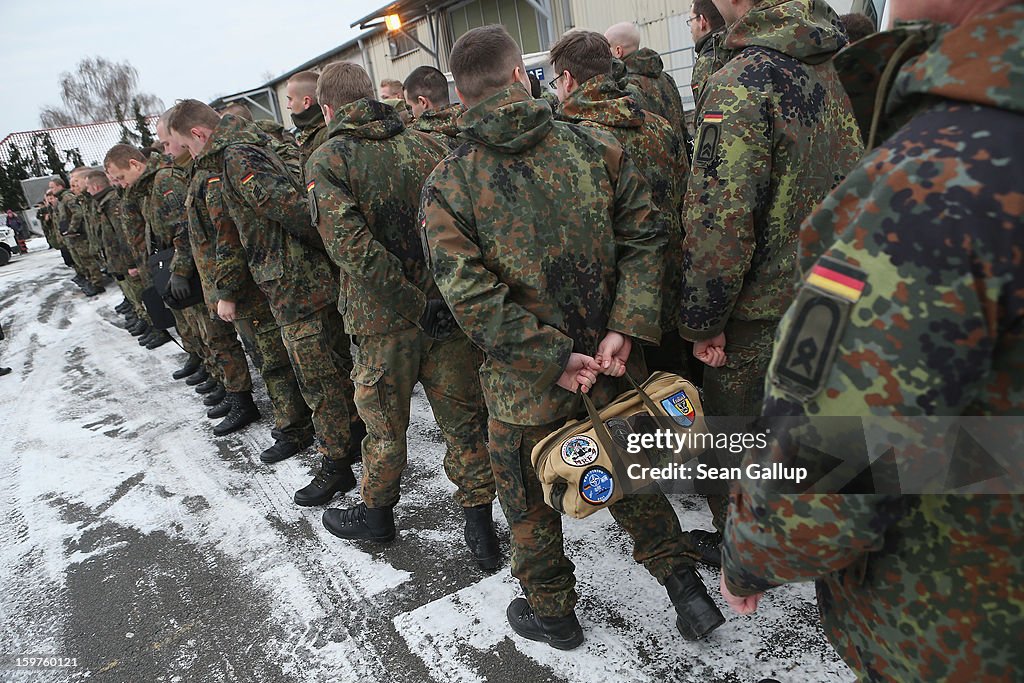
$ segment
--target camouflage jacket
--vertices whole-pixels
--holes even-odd
[[[165,249],[174,248],[174,253],[170,266],[172,272],[186,278],[191,276],[194,268],[188,236],[188,225],[184,207],[186,193],[185,176],[183,170],[175,165],[169,157],[154,152],[147,161],[146,168],[129,190],[127,197],[132,207],[128,211],[132,213],[137,209],[145,222],[144,243],[145,262],[153,254]],[[125,220],[137,219],[137,216],[128,215]]]
[[[1024,136],[1024,88],[1008,74],[1024,73],[1024,7],[1018,4],[952,29],[900,71],[888,107],[917,107],[914,118],[860,163],[804,224],[812,230],[835,222],[836,237],[813,266],[781,324],[767,383],[766,416],[910,416],[1024,415],[1024,279],[1018,254],[1024,239],[1024,161],[1016,153]],[[819,607],[827,634],[850,667],[867,681],[1015,680],[1024,665],[1018,637],[1024,606],[1024,556],[1019,551],[1024,523],[1024,497],[993,495],[870,495],[778,496],[745,484],[731,507],[724,557],[725,572],[734,593],[746,594],[786,582],[818,580]],[[906,441],[880,434],[880,448],[908,449],[925,439]],[[945,456],[927,452],[928,468],[944,470]],[[1001,423],[1000,439],[1011,435],[1011,421]]]
[[[126,243],[122,226],[121,207],[121,201],[115,188],[109,187],[93,197],[95,207],[94,218],[97,235],[108,272],[112,274],[125,275],[129,268],[135,267],[135,261]]]
[[[428,298],[440,298],[425,260],[417,218],[421,190],[427,177],[448,149],[429,135],[406,129],[393,108],[374,100],[362,99],[338,109],[329,126],[329,139],[311,156],[307,166],[307,192],[311,214],[332,260],[340,269],[340,307],[348,334],[362,335],[384,334],[417,325]]]
[[[621,89],[627,92],[642,109],[653,113],[657,113],[655,106],[648,102],[647,96],[630,77],[623,61],[613,57],[612,62],[612,77]],[[559,101],[550,88],[544,91],[544,97],[554,97],[553,105],[556,110],[559,105]]]
[[[221,120],[196,161],[196,167],[220,178],[220,196],[228,221],[217,221],[216,281],[218,298],[235,302],[251,276],[265,295],[279,324],[288,324],[307,317],[336,302],[337,282],[319,236],[310,221],[308,207],[298,181],[272,151],[271,139],[249,121],[227,114]]]
[[[516,83],[464,113],[459,127],[466,142],[440,163],[425,184],[420,214],[435,279],[460,326],[487,356],[480,374],[490,416],[517,425],[545,424],[574,413],[575,396],[555,385],[573,350],[592,355],[608,329],[658,344],[664,234],[659,231],[662,223],[651,219],[651,193],[640,172],[611,135],[599,130],[554,121],[551,109]],[[608,398],[605,383],[595,386],[595,401]]]
[[[61,235],[72,238],[86,236],[85,217],[82,208],[82,198],[66,188],[58,195],[57,218]]]
[[[381,102],[393,108],[398,118],[404,125],[409,126],[412,124],[414,117],[412,112],[404,98],[385,99]]]
[[[664,249],[665,277],[663,283],[660,325],[663,332],[674,334],[678,327],[678,284],[681,277],[680,269],[682,236],[681,215],[689,168],[681,137],[665,119],[643,109],[609,75],[595,77],[585,82],[561,104],[556,114],[559,119],[582,126],[600,128],[613,135],[647,180],[656,212],[651,217],[664,223],[660,230],[666,234],[666,244]]]
[[[305,159],[294,135],[280,124],[275,121],[266,119],[258,119],[253,123],[257,128],[268,135],[271,139],[271,149],[284,163],[290,172],[297,178],[303,179],[303,166]]]
[[[723,43],[735,56],[708,80],[686,200],[684,227],[681,336],[693,341],[712,338],[724,330],[728,320],[776,322],[790,303],[797,274],[798,231],[801,222],[858,160],[862,149],[860,136],[846,95],[829,59],[846,41],[838,17],[826,3],[803,0],[769,0],[758,5],[731,27]]]
[[[84,190],[79,199],[79,209],[82,214],[82,222],[90,251],[98,260],[103,261],[102,246],[100,241],[97,208],[94,196]]]
[[[412,129],[428,134],[441,143],[449,150],[453,150],[462,143],[458,138],[459,133],[458,120],[465,110],[463,106],[457,103],[436,111],[426,111],[412,123]]]
[[[722,44],[725,33],[723,29],[704,36],[695,47],[696,57],[691,76],[691,88],[696,107],[695,120],[699,119],[701,107],[701,95],[707,80],[723,66],[728,61]]]
[[[682,135],[686,129],[684,109],[678,87],[672,76],[664,71],[664,64],[660,55],[649,48],[642,48],[624,57],[623,63],[626,69],[628,81],[634,84],[645,96],[648,110],[664,118]]]
[[[146,224],[141,205],[141,197],[132,187],[120,191],[121,207],[120,211],[122,232],[127,246],[135,267],[139,269],[144,282],[149,282],[148,265],[148,254],[146,239]]]
[[[314,103],[309,109],[298,114],[291,113],[292,121],[296,128],[295,138],[300,151],[300,165],[304,168],[309,157],[327,138],[327,128],[323,113],[319,104]]]

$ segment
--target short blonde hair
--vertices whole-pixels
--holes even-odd
[[[204,127],[212,130],[216,128],[220,120],[220,115],[211,107],[205,103],[194,99],[186,99],[179,102],[169,111],[165,124],[169,132],[173,132],[187,136],[193,127]]]
[[[335,62],[325,67],[319,77],[316,92],[316,98],[319,103],[324,104],[336,109],[363,98],[376,99],[372,82],[364,68],[357,64],[345,62]]]

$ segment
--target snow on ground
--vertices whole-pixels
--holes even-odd
[[[113,307],[122,299],[115,287],[89,301],[73,285],[58,253],[34,239],[31,252],[0,270],[0,316],[9,339],[0,343],[0,363],[15,369],[0,382],[0,613],[0,680],[63,681],[466,681],[578,681],[612,677],[620,681],[756,681],[769,676],[785,682],[853,680],[821,634],[810,585],[772,591],[752,618],[727,613],[728,622],[704,643],[686,643],[674,629],[674,614],[663,588],[631,560],[628,539],[604,513],[566,525],[566,543],[577,570],[581,599],[577,610],[588,639],[579,650],[563,653],[510,635],[503,610],[520,589],[505,568],[489,576],[469,561],[461,537],[461,519],[441,467],[442,441],[421,392],[414,397],[409,466],[397,515],[401,537],[386,548],[357,546],[331,537],[320,525],[321,509],[300,509],[291,502],[292,492],[309,481],[312,451],[271,467],[258,462],[258,452],[271,443],[269,418],[229,438],[215,439],[195,392],[169,377],[185,357],[173,344],[148,352],[126,333]],[[673,499],[685,528],[711,526],[703,501],[682,495]],[[19,671],[13,658],[27,655],[75,658],[75,667]],[[265,417],[271,410],[259,384],[257,400]],[[717,587],[718,575],[704,571],[707,585]],[[507,528],[496,505],[495,514],[507,539]],[[352,492],[335,503],[354,504]]]

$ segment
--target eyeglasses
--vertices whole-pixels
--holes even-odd
[[[698,19],[702,15],[695,15],[695,16],[688,18],[685,23],[689,26],[694,21]]]
[[[560,75],[548,82],[549,87],[553,90],[557,90],[556,83],[564,76],[566,72],[564,71]]]

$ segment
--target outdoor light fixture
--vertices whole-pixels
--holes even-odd
[[[400,30],[402,26],[402,23],[399,14],[390,14],[386,16],[385,21],[387,29],[392,32]]]

